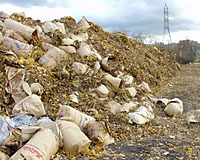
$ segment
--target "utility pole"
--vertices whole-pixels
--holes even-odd
[[[169,26],[169,22],[168,7],[166,3],[165,2],[164,11],[164,27],[163,38],[163,42],[164,44],[165,37],[168,36],[169,36],[169,43],[171,44],[172,43],[171,38]]]

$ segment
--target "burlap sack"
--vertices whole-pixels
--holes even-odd
[[[50,157],[58,151],[59,145],[59,140],[58,138],[51,130],[47,129],[43,129],[36,133],[28,142],[11,157],[10,160],[25,160],[23,159],[32,160],[50,160]]]
[[[11,38],[4,36],[2,39],[3,43],[2,41],[2,45],[13,51],[18,57],[22,57],[27,58],[31,52],[33,47],[33,46],[26,43],[21,42],[17,40],[15,40]]]
[[[69,106],[65,105],[61,105],[59,111],[58,115],[58,119],[69,121],[76,123],[81,129],[84,133],[85,132],[87,128],[87,124],[91,121],[95,121],[95,118],[92,117],[80,112],[80,111],[77,110]]]
[[[42,117],[40,116],[46,115],[46,110],[45,112],[44,106],[42,102],[39,97],[40,96],[38,96],[34,94],[31,95],[23,99],[16,104],[15,105],[12,111],[12,114],[15,115],[23,114],[28,115],[32,115],[37,118]]]
[[[88,125],[87,132],[88,136],[92,141],[92,143],[97,144],[104,145],[108,145],[112,143],[114,143],[114,138],[109,135],[105,124],[104,122],[89,122]]]
[[[4,32],[8,29],[13,30],[22,36],[28,41],[32,38],[32,34],[34,31],[35,30],[31,28],[22,24],[11,19],[6,19],[4,22],[3,32]]]
[[[72,122],[68,121],[60,120],[56,120],[56,122],[58,125],[61,131],[63,136],[64,148],[67,152],[76,153],[82,153],[88,150],[88,148],[91,142],[88,138],[80,129],[78,125]]]

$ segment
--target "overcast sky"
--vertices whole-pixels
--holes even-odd
[[[39,19],[45,21],[56,19],[66,16],[72,16],[77,22],[84,16],[90,21],[98,24],[105,30],[110,32],[117,31],[121,31],[131,35],[132,34],[138,34],[149,35],[158,37],[162,42],[163,30],[164,27],[163,22],[163,9],[166,2],[168,6],[169,16],[169,24],[171,33],[172,41],[177,42],[183,39],[188,39],[195,40],[200,42],[200,17],[199,19],[200,11],[200,0],[0,0],[0,10],[10,14],[14,12],[25,12],[26,16],[35,19]],[[165,40],[169,39],[166,35]]]

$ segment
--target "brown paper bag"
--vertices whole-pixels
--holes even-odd
[[[3,152],[0,151],[0,160],[9,160],[9,156]]]
[[[95,118],[92,117],[80,112],[80,111],[77,110],[69,106],[65,105],[61,105],[59,111],[58,115],[58,119],[69,121],[76,123],[81,129],[84,133],[86,131],[87,125],[90,121],[95,121]]]
[[[81,153],[87,151],[89,146],[91,142],[88,138],[80,129],[78,125],[72,122],[68,121],[60,120],[56,120],[56,122],[58,125],[61,131],[63,136],[64,148],[67,151],[73,153]]]
[[[59,145],[59,140],[58,138],[51,130],[47,129],[43,129],[35,134],[28,142],[11,157],[10,160],[25,160],[23,159],[30,160],[50,160],[50,157],[58,151]]]
[[[87,132],[88,136],[92,141],[95,144],[110,145],[108,144],[114,143],[114,138],[112,137],[108,134],[106,126],[104,122],[89,122],[88,125]]]
[[[45,112],[44,106],[41,100],[40,100],[39,96],[38,96],[34,94],[31,95],[23,99],[19,102],[16,104],[15,105],[12,111],[12,114],[16,116],[16,115],[23,114],[28,115],[32,115],[37,118],[42,117],[40,116],[46,115],[46,110]]]
[[[27,58],[30,53],[31,53],[33,46],[26,43],[21,42],[17,40],[15,40],[11,38],[4,36],[2,39],[3,43],[2,41],[2,45],[13,51],[18,57],[22,57]]]
[[[6,19],[4,22],[3,32],[4,32],[8,29],[13,30],[22,36],[27,40],[29,41],[32,37],[32,33],[34,32],[34,29],[31,28],[18,22],[11,19]]]
[[[65,60],[68,55],[67,53],[60,49],[56,47],[54,47],[50,48],[39,60],[39,63],[44,67],[50,69],[52,69],[56,67],[58,63],[59,63],[64,60]]]

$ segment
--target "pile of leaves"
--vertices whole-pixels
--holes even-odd
[[[70,68],[74,62],[79,62],[87,65],[93,69],[96,59],[90,56],[82,58],[77,54],[72,54],[63,61],[55,68],[51,70],[46,69],[41,66],[38,61],[39,59],[45,52],[41,47],[41,42],[44,41],[42,38],[36,41],[29,42],[34,46],[28,58],[18,57],[16,64],[21,67],[24,67],[26,72],[25,77],[25,81],[29,84],[36,82],[40,83],[44,88],[44,92],[41,97],[42,102],[43,102],[48,116],[53,120],[55,120],[58,114],[59,104],[67,104],[87,114],[92,116],[98,120],[107,121],[110,128],[110,134],[114,137],[116,141],[126,141],[138,131],[133,132],[129,127],[127,115],[126,113],[121,113],[117,115],[110,114],[108,111],[108,103],[112,100],[118,101],[119,103],[132,101],[133,99],[125,93],[123,86],[117,93],[115,97],[103,99],[98,98],[91,92],[91,88],[96,88],[105,81],[103,77],[105,70],[102,69],[96,74],[89,72],[83,75],[78,75]],[[66,36],[71,33],[76,35],[82,33],[88,33],[88,38],[86,43],[93,46],[98,53],[104,58],[109,56],[112,57],[109,65],[114,65],[113,69],[105,71],[109,73],[116,77],[121,73],[132,76],[134,78],[133,82],[137,85],[144,81],[149,84],[152,90],[152,94],[156,94],[171,78],[175,76],[180,68],[175,59],[174,53],[164,49],[158,49],[138,42],[134,39],[130,38],[125,34],[120,32],[112,33],[106,32],[98,25],[92,22],[88,22],[91,28],[86,29],[78,26],[75,20],[71,17],[65,17],[51,21],[64,23],[66,31]],[[1,115],[10,116],[14,103],[11,96],[5,90],[5,83],[6,79],[5,66],[9,65],[5,55],[7,48],[0,46],[0,80],[1,84],[0,91],[0,111]],[[18,14],[11,14],[10,18],[23,24],[33,28],[37,25],[41,26],[45,23],[38,20],[34,20]],[[63,35],[58,32],[49,33],[51,37],[55,42],[55,46],[60,46],[60,40]],[[154,126],[146,129],[146,134],[153,134],[160,131],[160,126],[152,125]],[[78,104],[71,100],[70,96],[72,93],[78,96]],[[80,45],[77,41],[76,48]],[[139,128],[140,132],[143,128]]]

